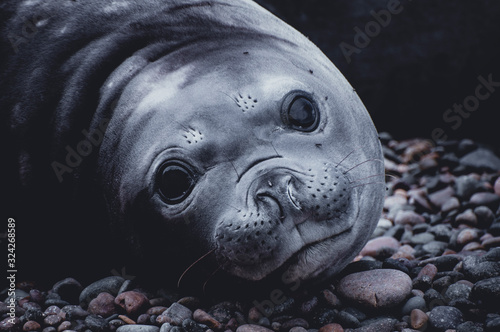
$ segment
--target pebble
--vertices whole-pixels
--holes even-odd
[[[95,282],[86,287],[80,294],[79,299],[80,304],[82,308],[86,309],[91,300],[101,293],[104,292],[110,293],[111,295],[116,296],[121,286],[125,280],[121,277],[117,276],[111,276]]]
[[[88,308],[88,312],[93,314],[98,315],[105,317],[108,317],[112,315],[118,313],[117,308],[115,305],[115,297],[108,293],[102,292],[95,298],[90,301]]]
[[[37,331],[41,329],[41,325],[38,322],[34,321],[27,321],[23,326],[23,331]]]
[[[484,306],[489,306],[492,308],[500,308],[500,277],[494,277],[479,281],[475,284],[471,291],[470,298],[480,302]]]
[[[450,199],[452,198],[452,197],[455,193],[454,189],[450,186],[435,192],[429,195],[429,199],[430,201],[435,207],[440,208]]]
[[[384,269],[386,270],[376,270],[354,273],[343,278],[339,283],[338,290],[341,295],[348,300],[371,308],[384,308],[396,306],[402,302],[410,294],[412,287],[412,282],[408,275],[400,271],[396,270]]]
[[[94,332],[108,331],[108,322],[103,318],[99,316],[94,315],[90,315],[85,318],[85,323],[89,328],[91,330]]]
[[[120,294],[116,297],[114,303],[122,308],[126,311],[128,315],[136,316],[141,310],[149,308],[149,301],[147,297],[143,294],[139,292],[133,291],[128,291]]]
[[[237,328],[236,332],[273,332],[273,330],[271,330],[262,326],[251,324],[244,324],[246,325],[242,325]]]
[[[441,207],[441,211],[446,214],[454,210],[457,210],[460,206],[460,201],[455,197],[450,197],[446,202],[445,201]]]
[[[480,148],[472,152],[471,152],[460,159],[461,164],[475,169],[482,170],[498,171],[500,168],[500,160],[491,150]]]
[[[499,207],[498,206],[500,202],[500,196],[494,193],[486,192],[479,192],[481,193],[476,193],[471,197],[469,201],[471,205],[478,206],[486,206],[491,207],[495,209]]]
[[[450,285],[447,289],[444,295],[445,298],[450,300],[467,299],[468,299],[470,293],[472,288],[471,286],[461,283],[457,282],[457,283]]]
[[[472,209],[468,209],[466,210],[455,217],[455,222],[457,225],[462,224],[468,225],[473,227],[477,225],[478,221],[477,222],[477,218]]]
[[[201,309],[198,309],[194,311],[193,316],[194,321],[207,325],[209,328],[218,330],[222,328],[222,324],[219,322],[212,316],[206,312]]]
[[[328,324],[320,328],[318,332],[344,332],[344,330],[342,326],[336,323],[330,323],[332,324]]]
[[[417,308],[411,311],[410,317],[411,327],[414,329],[420,329],[426,325],[429,318],[425,312]]]
[[[391,237],[384,236],[382,237],[376,238],[369,241],[365,246],[360,253],[360,255],[365,256],[369,256],[376,257],[380,251],[386,248],[398,249],[402,245],[395,238]]]
[[[420,224],[425,222],[425,220],[422,216],[418,214],[413,211],[399,211],[396,215],[394,221],[395,224],[411,225],[415,225]]]
[[[415,296],[413,297],[412,297],[406,302],[402,308],[401,312],[403,316],[408,315],[414,310],[417,309],[424,311],[428,311],[427,310],[426,302],[424,298],[419,296]]]
[[[469,228],[465,228],[458,233],[457,240],[457,244],[462,245],[468,244],[468,243],[479,239],[479,234],[477,230]],[[471,209],[471,213],[473,213]]]
[[[173,325],[180,326],[185,319],[191,319],[192,317],[193,312],[189,309],[186,307],[182,305],[177,303],[173,303],[172,305],[159,316],[157,317],[165,317],[167,322]]]
[[[160,331],[160,327],[148,325],[123,325],[125,326],[121,326],[115,331],[120,332],[158,332]]]
[[[445,331],[449,329],[456,329],[463,321],[463,316],[460,310],[454,307],[446,306],[438,306],[431,310],[429,317],[429,322],[432,327],[439,331]]]
[[[499,195],[500,197],[500,178],[499,176],[495,182],[494,186],[494,190],[495,194]]]

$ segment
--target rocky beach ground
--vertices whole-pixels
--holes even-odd
[[[387,195],[382,216],[372,238],[354,261],[339,274],[318,288],[300,289],[288,296],[272,293],[268,301],[221,301],[194,297],[189,294],[176,294],[164,290],[148,291],[131,281],[118,276],[111,276],[88,285],[81,285],[77,276],[54,282],[52,289],[38,289],[35,283],[17,282],[15,307],[9,307],[6,289],[1,293],[0,312],[0,331],[64,331],[223,332],[333,332],[350,331],[354,332],[431,331],[463,332],[500,331],[500,159],[493,150],[467,139],[437,143],[419,139],[396,141],[386,132],[379,135],[383,144],[386,168]]]

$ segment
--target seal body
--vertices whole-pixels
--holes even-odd
[[[384,171],[381,150],[374,125],[356,93],[332,63],[304,36],[251,1],[186,1],[29,1],[2,4],[2,16],[10,16],[3,28],[3,47],[10,49],[2,60],[1,106],[8,133],[8,177],[13,199],[11,205],[27,225],[26,232],[38,234],[57,234],[53,237],[29,238],[40,246],[81,258],[66,261],[79,267],[97,264],[115,250],[125,258],[106,263],[117,268],[137,262],[163,279],[177,279],[182,272],[202,281],[211,274],[255,282],[275,277],[291,282],[319,280],[337,272],[352,260],[369,238],[380,216],[384,194]],[[42,263],[51,258],[40,254]]]

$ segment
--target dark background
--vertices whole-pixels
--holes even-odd
[[[474,95],[480,74],[485,78],[492,74],[493,81],[500,82],[500,1],[491,0],[469,1],[421,0],[401,0],[400,5],[403,9],[399,14],[391,15],[391,22],[380,29],[380,33],[372,37],[368,45],[357,54],[352,54],[350,64],[344,56],[339,45],[344,42],[354,46],[355,26],[364,31],[367,23],[376,19],[369,12],[387,9],[389,0],[256,0],[261,4],[308,37],[331,59],[357,91],[372,117],[378,130],[390,132],[397,139],[420,137],[430,139],[434,128],[442,128],[449,139],[469,138],[498,147],[500,146],[500,87],[486,100],[480,102],[479,106],[456,130],[443,120],[443,114],[456,103],[461,104],[467,96]]]

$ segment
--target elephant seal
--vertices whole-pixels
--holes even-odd
[[[250,0],[186,0],[46,1],[26,0],[3,3],[1,11],[4,18],[2,49],[9,49],[2,59],[1,80],[1,107],[8,131],[9,182],[18,219],[31,226],[18,235],[21,242],[29,233],[44,234],[42,239],[29,238],[43,248],[53,248],[56,258],[69,251],[71,257],[64,260],[66,266],[75,264],[74,256],[82,256],[76,265],[94,267],[107,253],[106,224],[111,225],[112,235],[127,244],[110,246],[125,256],[124,267],[134,261],[143,262],[142,268],[154,268],[161,279],[178,278],[181,273],[205,280],[205,269],[232,278],[257,282],[278,275],[289,283],[323,279],[341,270],[364,246],[379,219],[384,195],[384,169],[380,144],[372,120],[352,87],[323,53],[304,36]],[[53,267],[47,253],[33,251],[29,254]],[[58,234],[47,241],[48,233]]]

